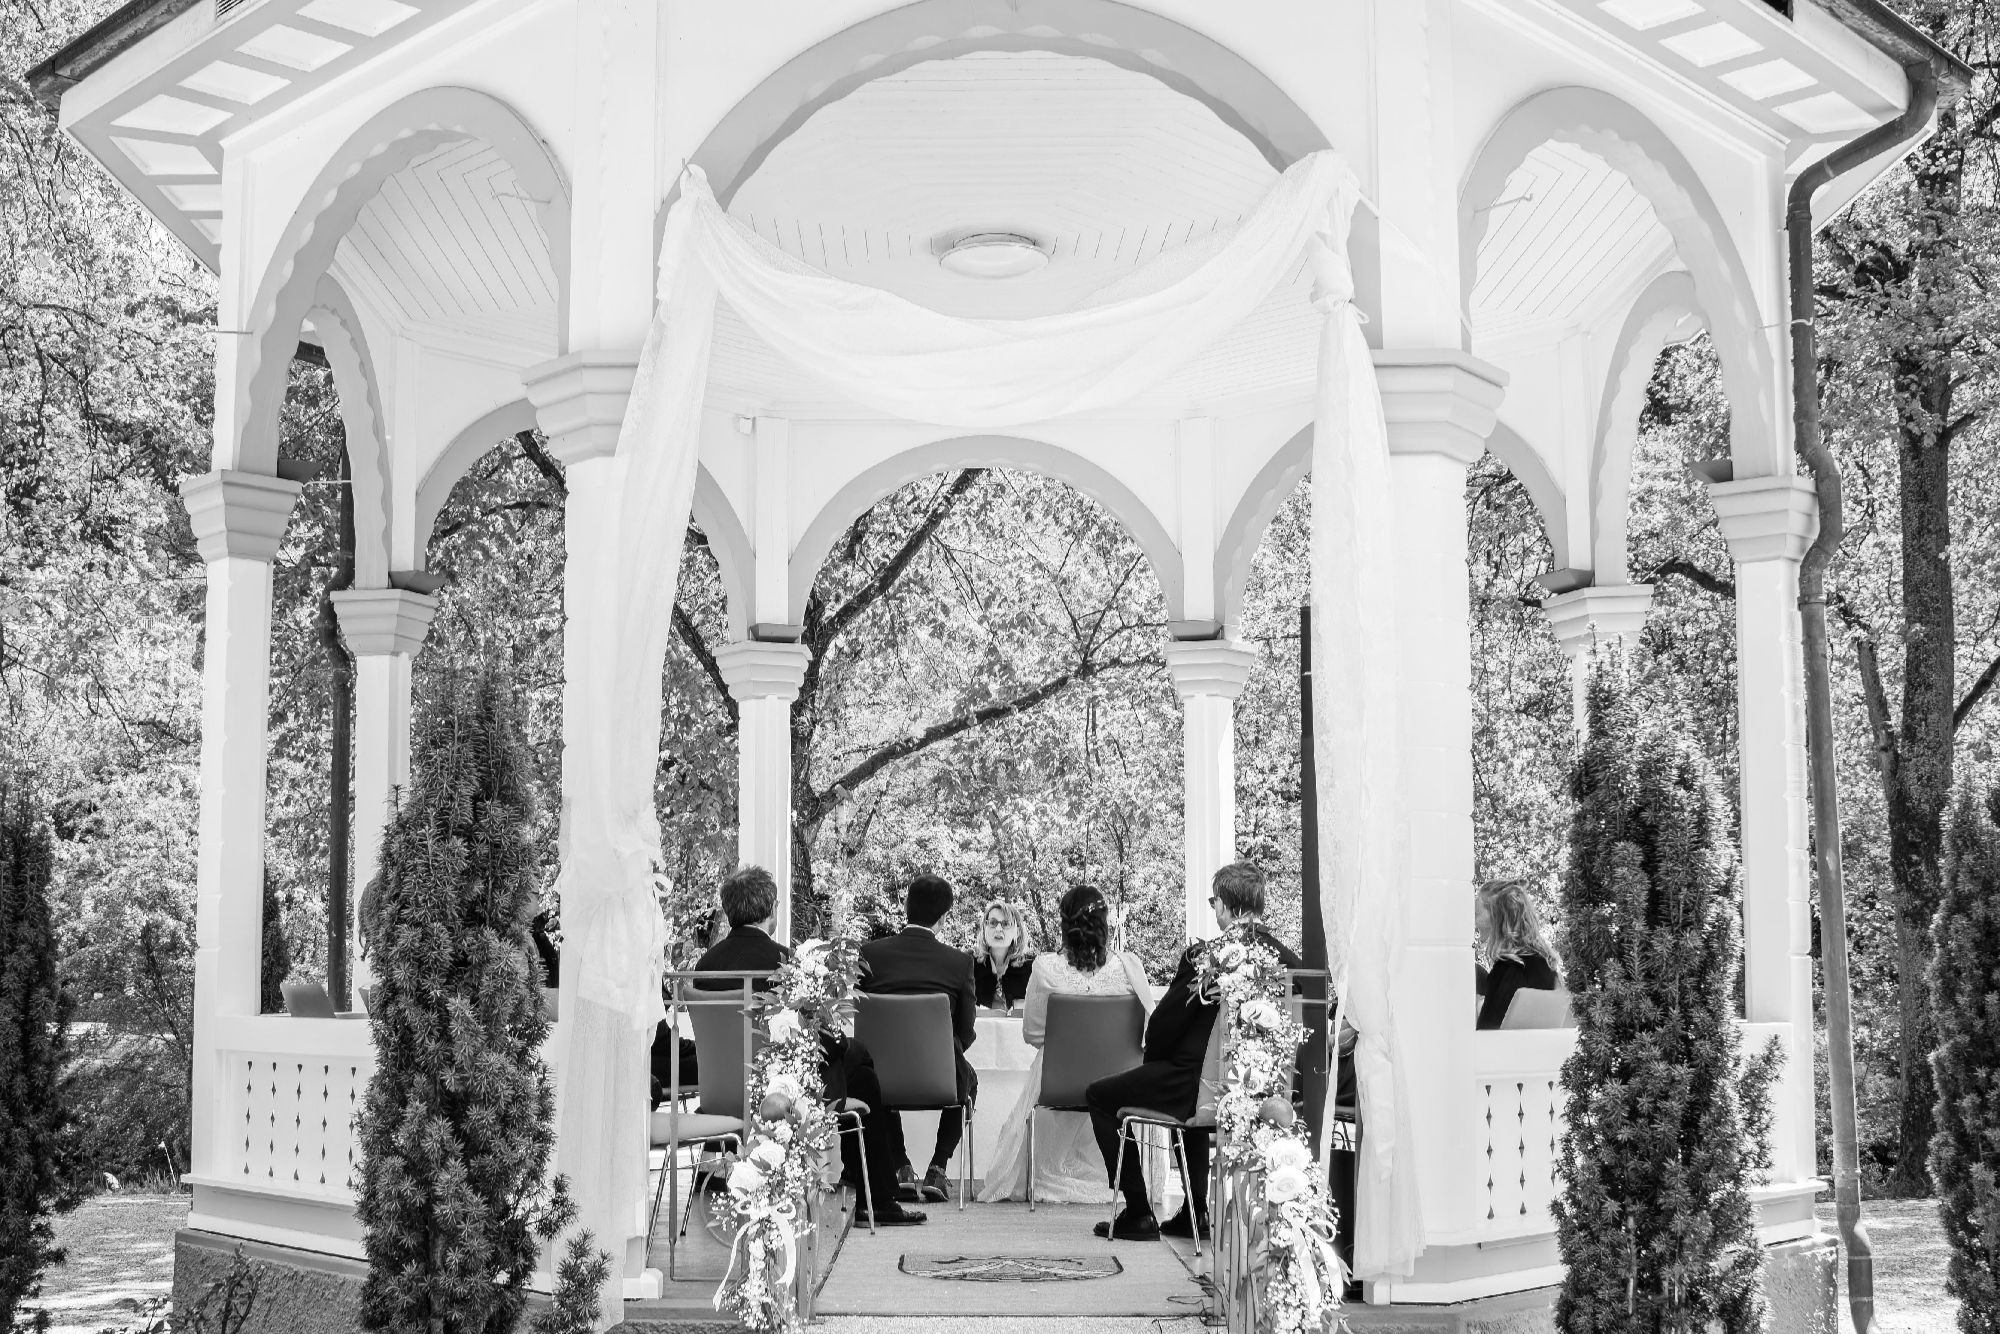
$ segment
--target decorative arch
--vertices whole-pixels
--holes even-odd
[[[1240,624],[1247,587],[1257,550],[1278,510],[1310,473],[1314,427],[1308,423],[1276,450],[1252,480],[1218,534],[1215,561],[1217,615],[1225,627]],[[1555,553],[1557,569],[1569,564],[1566,510],[1561,490],[1540,454],[1506,424],[1497,422],[1486,441],[1487,450],[1502,462],[1530,494]]]
[[[427,471],[418,486],[414,508],[415,562],[421,568],[436,519],[452,490],[473,464],[499,441],[539,425],[533,407],[525,398],[488,411],[462,429]],[[747,638],[753,556],[747,533],[731,502],[705,466],[698,465],[691,517],[704,533],[720,570],[732,640]]]
[[[471,139],[486,141],[512,165],[526,194],[544,202],[537,205],[557,282],[559,356],[569,289],[569,189],[552,148],[513,108],[489,94],[462,87],[440,87],[415,92],[373,116],[336,150],[305,193],[277,245],[246,319],[253,334],[244,340],[233,387],[238,468],[267,473],[275,464],[277,414],[285,391],[286,370],[298,332],[339,243],[383,182],[418,158],[446,144]]]
[[[871,81],[922,63],[983,51],[1044,51],[1099,60],[1152,77],[1208,107],[1224,123],[1239,132],[1279,171],[1306,154],[1330,147],[1328,136],[1285,90],[1253,64],[1207,35],[1174,20],[1117,0],[918,0],[853,24],[807,49],[767,76],[715,124],[690,159],[703,169],[723,209],[775,148],[821,110]],[[1379,240],[1373,218],[1364,213],[1356,217],[1350,239],[1359,305],[1368,310],[1379,308]],[[670,189],[656,220],[656,237],[678,188]]]
[[[1601,584],[1626,584],[1629,580],[1628,524],[1631,477],[1640,417],[1653,370],[1664,347],[1685,339],[1702,318],[1691,275],[1678,272],[1662,275],[1644,290],[1628,314],[1611,356],[1593,446],[1589,478],[1590,534],[1593,567]]]
[[[375,362],[368,347],[364,329],[349,296],[331,274],[322,274],[315,286],[310,316],[333,375],[349,463],[355,524],[355,587],[366,589],[387,588],[391,556],[391,460]]]
[[[1501,119],[1469,168],[1460,193],[1461,272],[1468,295],[1477,277],[1477,254],[1507,179],[1537,146],[1552,141],[1573,144],[1604,159],[1646,197],[1670,235],[1681,262],[1686,266],[1699,306],[1716,337],[1731,414],[1732,455],[1747,475],[1773,471],[1772,444],[1778,439],[1773,398],[1773,350],[1751,296],[1756,289],[1714,201],[1694,167],[1653,121],[1624,100],[1597,89],[1568,86],[1543,91],[1518,104]]]
[[[1025,437],[984,435],[941,440],[897,453],[855,476],[825,503],[806,527],[790,557],[788,615],[794,623],[802,621],[810,590],[835,541],[869,508],[905,485],[935,473],[972,467],[1007,467],[1044,475],[1064,482],[1103,506],[1137,542],[1153,569],[1165,599],[1169,619],[1181,619],[1185,605],[1181,552],[1157,514],[1108,470],[1064,446]]]

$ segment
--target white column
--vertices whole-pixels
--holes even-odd
[[[781,942],[790,940],[791,922],[792,785],[791,706],[798,696],[810,659],[809,650],[797,643],[746,641],[727,645],[716,654],[717,664],[738,707],[738,769],[739,864],[761,866],[772,874],[779,890],[776,936]]]
[[[1495,421],[1505,379],[1502,373],[1460,352],[1427,350],[1378,353],[1376,359],[1388,431],[1395,505],[1402,784],[1408,823],[1408,882],[1404,896],[1405,959],[1392,991],[1406,1069],[1426,1234],[1440,1241],[1476,1225],[1478,1188],[1484,1179],[1473,1122],[1473,878],[1471,651],[1465,479]]]
[[[586,742],[594,703],[611,698],[614,663],[591,647],[614,637],[597,635],[603,617],[616,613],[602,590],[617,588],[622,484],[627,463],[616,455],[617,438],[636,370],[637,350],[589,348],[534,368],[523,379],[553,456],[565,465],[565,516],[563,745],[564,831],[570,830],[580,784],[577,767],[594,754]],[[580,1070],[569,1054],[580,1024],[614,1021],[584,1017],[577,993],[580,969],[566,967],[561,973],[557,1043],[558,1126],[555,1168],[577,1188],[578,1229],[589,1229],[618,1262],[599,1299],[605,1325],[617,1323],[623,1298],[658,1295],[660,1274],[645,1267],[645,1191],[635,1200],[625,1183],[646,1181],[645,1034],[620,1030],[608,1036],[617,1053],[606,1088],[603,1070]]]
[[[1570,656],[1574,722],[1579,735],[1585,730],[1588,676],[1591,653],[1597,645],[1619,640],[1629,646],[1644,629],[1653,594],[1652,585],[1611,585],[1578,589],[1545,599],[1541,607],[1557,640]]]
[[[356,988],[372,983],[372,970],[360,947],[360,905],[368,885],[380,869],[381,844],[398,790],[407,786],[410,772],[411,674],[413,659],[422,647],[438,603],[433,596],[395,588],[337,591],[332,597],[344,641],[355,662],[353,915],[349,956]]]
[[[259,1013],[268,738],[271,563],[300,490],[298,484],[259,474],[223,471],[182,479],[181,488],[208,573],[203,650],[201,781],[198,855],[191,1174],[216,1175],[224,1158],[220,1112],[225,1100],[215,1057],[216,1018]]]
[[[1184,711],[1184,861],[1187,935],[1190,940],[1214,937],[1219,929],[1208,901],[1214,872],[1235,859],[1235,805],[1233,709],[1259,656],[1254,646],[1227,640],[1180,641],[1165,643],[1161,649]]]
[[[1785,1022],[1793,1026],[1774,1132],[1778,1176],[1801,1182],[1815,1175],[1808,772],[1805,736],[1801,631],[1798,609],[1798,564],[1817,530],[1817,505],[1810,482],[1801,477],[1787,475],[1713,484],[1709,492],[1735,564],[1738,680],[1740,824],[1743,901],[1746,1018],[1752,1022]]]

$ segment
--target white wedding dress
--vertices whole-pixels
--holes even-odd
[[[1037,1051],[1017,1104],[1008,1112],[985,1183],[977,1198],[982,1202],[1027,1199],[1027,1120],[1039,1095],[1049,997],[1053,994],[1113,996],[1136,993],[1149,1014],[1154,998],[1140,961],[1129,952],[1114,953],[1100,969],[1087,974],[1074,969],[1060,952],[1040,954],[1034,962],[1024,1002],[1023,1039]],[[1104,1163],[1093,1136],[1088,1115],[1080,1112],[1043,1111],[1037,1114],[1035,1195],[1037,1202],[1103,1204],[1109,1196]]]

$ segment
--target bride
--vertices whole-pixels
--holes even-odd
[[[1099,890],[1085,884],[1069,891],[1060,902],[1061,951],[1040,954],[1034,961],[1024,1001],[1023,1039],[1037,1050],[1025,1087],[1003,1126],[992,1168],[978,1197],[981,1202],[1027,1199],[1026,1125],[1039,1095],[1049,998],[1053,994],[1113,996],[1135,993],[1149,1014],[1155,999],[1141,964],[1133,953],[1111,949],[1108,905]],[[1044,1111],[1036,1133],[1036,1197],[1039,1202],[1102,1204],[1107,1192],[1103,1162],[1085,1113]]]

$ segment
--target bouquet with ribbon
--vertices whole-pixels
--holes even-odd
[[[1294,1111],[1291,1094],[1298,1052],[1308,1032],[1290,1010],[1287,971],[1274,950],[1241,927],[1219,937],[1196,964],[1199,994],[1221,1001],[1230,1026],[1225,1036],[1224,1080],[1217,1098],[1218,1155],[1228,1181],[1228,1199],[1244,1238],[1241,1269],[1230,1276],[1229,1300],[1260,1312],[1259,1328],[1290,1334],[1332,1330],[1337,1324],[1346,1275],[1334,1244],[1336,1217],[1326,1181],[1317,1170],[1305,1127]]]
[[[850,1002],[858,969],[858,950],[853,940],[806,940],[774,974],[771,987],[755,996],[755,1022],[765,1040],[756,1046],[746,1098],[748,1120],[742,1157],[731,1165],[720,1217],[733,1233],[729,1265],[714,1302],[762,1334],[792,1334],[802,1328],[795,1285],[800,1236],[808,1229],[811,1193],[837,1184],[838,1165],[831,1152],[837,1138],[836,1117],[825,1101],[821,1032],[837,1027],[842,1007]]]

